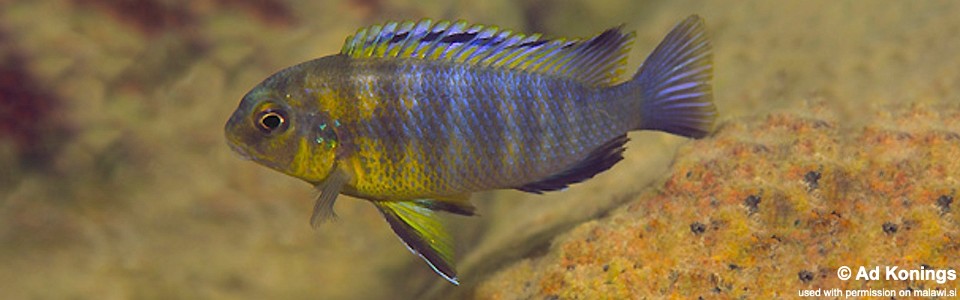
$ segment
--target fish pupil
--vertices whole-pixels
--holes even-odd
[[[259,118],[259,122],[258,124],[261,130],[269,133],[279,128],[284,124],[285,120],[283,116],[276,112],[266,112]]]
[[[264,118],[264,125],[272,129],[280,126],[281,120],[278,115],[269,115]]]

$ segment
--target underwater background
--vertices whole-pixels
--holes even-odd
[[[494,298],[578,299],[641,297],[790,297],[801,289],[868,288],[957,290],[960,282],[838,280],[838,266],[898,266],[908,268],[960,269],[960,227],[955,200],[960,193],[960,2],[954,1],[781,1],[493,0],[489,1],[69,0],[0,0],[0,289],[5,299],[263,299]],[[456,240],[461,286],[456,288],[437,276],[399,242],[372,204],[343,196],[336,206],[340,219],[313,230],[308,224],[315,194],[310,185],[239,158],[225,145],[222,126],[247,90],[277,70],[313,58],[337,53],[344,39],[358,28],[390,20],[455,19],[556,36],[584,37],[621,24],[637,33],[626,70],[632,73],[672,26],[691,14],[704,16],[714,47],[714,89],[721,120],[714,135],[696,141],[654,132],[631,132],[624,160],[603,174],[561,192],[534,195],[510,190],[474,195],[480,217],[446,217]]]

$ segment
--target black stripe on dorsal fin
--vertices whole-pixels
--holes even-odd
[[[552,175],[540,180],[517,187],[514,189],[533,193],[540,194],[546,191],[552,191],[564,189],[571,184],[578,183],[591,178],[604,171],[609,169],[623,158],[622,154],[625,149],[623,146],[629,140],[626,135],[622,135],[607,142],[590,152],[584,159],[563,171]]]
[[[547,39],[538,34],[524,35],[492,26],[470,25],[464,21],[450,22],[425,19],[418,22],[391,22],[361,29],[347,39],[340,53],[355,58],[409,58],[444,61],[488,67],[505,68],[569,78],[594,86],[606,86],[615,83],[622,70],[630,44],[635,34],[622,32],[621,27],[609,29],[589,39]]]

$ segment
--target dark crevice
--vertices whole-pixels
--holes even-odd
[[[43,86],[28,70],[27,66],[29,59],[27,55],[14,51],[9,51],[0,55],[0,111],[0,141],[12,144],[14,152],[22,166],[45,167],[64,144],[69,131],[60,111],[61,100],[52,92],[52,88]],[[10,42],[4,30],[0,27],[0,44],[9,46]]]
[[[296,23],[295,17],[289,7],[281,1],[261,0],[219,0],[214,2],[214,8],[200,8],[201,6],[180,5],[156,0],[126,0],[122,1],[108,0],[73,0],[73,4],[80,7],[87,7],[106,12],[112,17],[124,23],[129,24],[143,33],[149,35],[158,35],[163,32],[189,30],[201,22],[201,18],[208,12],[227,9],[234,9],[249,14],[264,23],[277,26],[289,26]]]
[[[196,19],[192,12],[182,6],[166,4],[160,1],[148,0],[128,0],[122,1],[100,0],[73,0],[74,4],[81,7],[91,7],[106,12],[118,20],[124,23],[129,24],[145,34],[154,35],[164,31],[180,29],[186,27],[192,26],[196,23]]]
[[[288,26],[295,25],[296,19],[290,7],[284,1],[270,0],[218,0],[216,3],[226,8],[232,8],[241,10],[257,18],[262,22],[277,26]]]

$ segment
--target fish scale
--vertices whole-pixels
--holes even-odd
[[[339,193],[371,201],[404,243],[442,277],[457,285],[451,240],[434,212],[440,211],[473,216],[475,208],[468,202],[471,193],[500,189],[514,189],[534,193],[560,190],[604,172],[621,160],[629,130],[657,130],[698,139],[709,134],[717,114],[712,101],[712,52],[700,18],[693,15],[673,28],[630,80],[619,81],[634,34],[615,27],[589,38],[553,39],[458,21],[391,22],[361,29],[347,39],[340,53],[295,65],[270,76],[246,94],[224,129],[230,148],[260,164],[311,183],[319,191],[310,223],[316,226],[335,215],[332,209]]]

